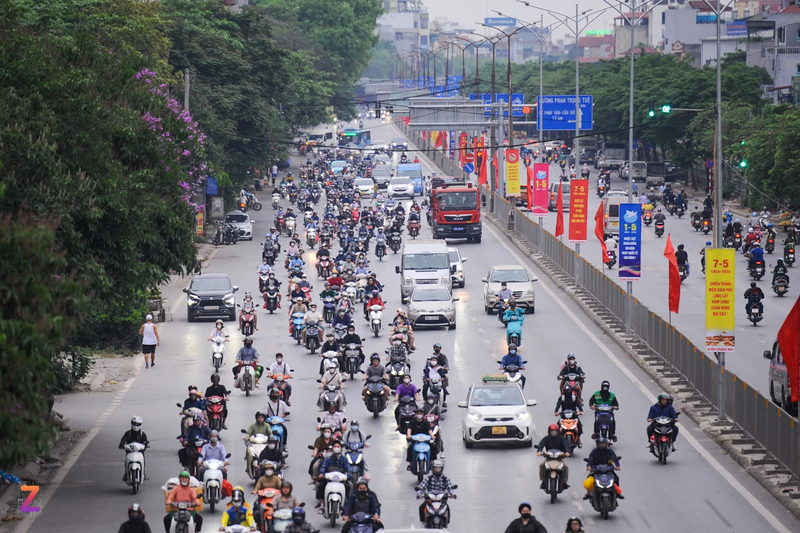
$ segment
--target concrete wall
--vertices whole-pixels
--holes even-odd
[[[615,58],[624,57],[625,53],[630,51],[631,27],[632,26],[627,25],[623,26],[616,26],[614,35],[615,39]],[[637,25],[634,26],[635,32],[635,45],[637,46],[643,43],[648,43],[648,25]]]
[[[666,11],[665,15],[664,38],[664,43],[665,49],[668,49],[671,45],[677,41],[686,44],[700,44],[702,39],[716,36],[716,24],[696,24],[697,11],[692,9],[673,9]]]

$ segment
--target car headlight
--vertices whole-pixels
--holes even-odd
[[[190,307],[192,307],[198,305],[200,301],[200,299],[195,296],[191,295],[187,297],[187,302]]]
[[[459,271],[458,270],[457,275],[462,278],[464,277],[464,275],[463,271]]]
[[[444,309],[444,312],[453,312],[455,310],[453,306],[451,306]]]
[[[418,309],[414,307],[410,306],[408,308],[408,312],[411,313],[417,313],[418,311]]]
[[[527,410],[523,410],[516,413],[516,419],[519,420],[525,420],[530,418],[530,414]]]
[[[441,281],[441,283],[446,285],[451,279],[450,276],[443,276],[440,281]]]
[[[412,278],[408,277],[405,277],[404,281],[406,285],[409,285],[413,283],[413,282]]]
[[[534,295],[534,291],[533,289],[529,289],[525,291],[524,294],[525,295],[527,296]]]
[[[468,413],[468,418],[473,421],[478,421],[482,418],[481,417],[480,413],[470,410]]]
[[[223,302],[227,305],[230,306],[234,306],[235,304],[235,300],[233,294],[228,294],[223,298]]]

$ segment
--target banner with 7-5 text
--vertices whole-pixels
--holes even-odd
[[[733,352],[735,347],[735,252],[734,248],[726,249],[719,249],[705,248],[706,283],[706,344],[705,349],[706,353],[721,352]]]

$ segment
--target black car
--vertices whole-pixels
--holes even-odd
[[[408,141],[403,138],[396,138],[392,141],[391,146],[392,150],[397,150],[401,149],[403,150],[408,149]]]
[[[187,294],[187,314],[189,322],[193,322],[199,317],[224,317],[232,320],[236,320],[236,304],[234,294],[240,287],[232,285],[228,275],[223,273],[205,273],[195,276],[192,280],[189,287],[182,290]]]
[[[597,151],[596,149],[587,149],[580,154],[579,161],[580,164],[594,164]]]

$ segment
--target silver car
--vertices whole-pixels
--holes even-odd
[[[372,178],[377,186],[384,189],[388,187],[389,182],[392,177],[391,172],[388,166],[380,166],[373,169],[372,174]]]
[[[486,375],[482,383],[475,383],[471,386],[466,400],[458,403],[459,407],[466,410],[462,418],[462,438],[466,448],[472,448],[476,442],[520,443],[525,447],[531,447],[533,442],[533,422],[528,407],[538,404],[534,399],[526,400],[523,393],[517,384],[506,382],[502,376]]]
[[[456,311],[454,303],[459,298],[454,298],[446,286],[441,285],[416,286],[408,300],[408,317],[416,327],[435,326],[445,326],[451,330],[456,328]]]
[[[463,265],[467,260],[467,258],[461,256],[457,248],[451,247],[447,247],[451,268],[455,266],[455,272],[451,275],[453,287],[458,287],[465,288],[465,274],[463,269]]]
[[[497,294],[501,289],[501,284],[506,281],[508,289],[512,291],[517,306],[524,309],[531,314],[535,312],[535,293],[533,283],[539,280],[526,269],[520,265],[499,265],[491,267],[486,277],[481,280],[484,284],[484,306],[487,314],[491,314],[495,308],[497,299]]]
[[[239,238],[242,239],[253,240],[253,224],[248,214],[240,212],[230,212],[225,215],[224,222],[232,225],[239,229]]]
[[[414,186],[409,177],[396,177],[391,179],[387,188],[387,196],[390,198],[405,197],[413,199],[415,198]]]

